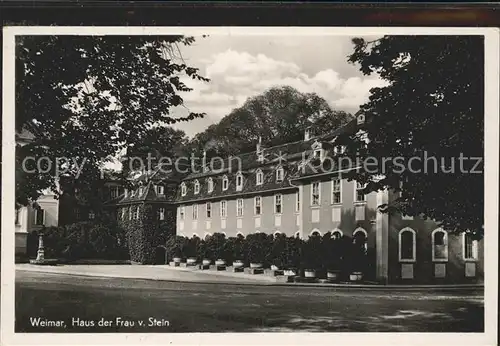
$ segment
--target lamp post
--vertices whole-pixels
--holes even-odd
[[[39,234],[39,239],[37,255],[36,261],[44,261],[44,244],[43,239],[44,233],[43,229],[42,229]]]

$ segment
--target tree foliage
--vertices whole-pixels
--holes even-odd
[[[185,117],[176,117],[171,114],[172,107],[184,105],[181,93],[191,90],[185,80],[192,79],[209,81],[197,73],[197,69],[183,63],[179,45],[191,45],[194,41],[193,37],[173,36],[61,36],[20,36],[16,42],[16,130],[20,132],[27,128],[37,136],[33,142],[16,151],[17,161],[21,162],[28,154],[37,158],[45,156],[53,160],[57,157],[67,157],[80,163],[85,159],[85,172],[79,175],[80,181],[95,179],[103,162],[109,159],[120,150],[140,141],[153,124],[167,125],[180,121],[188,121],[204,115],[200,113],[191,113]],[[73,160],[68,163],[58,162],[45,174],[26,174],[18,164],[16,192],[16,200],[24,205],[36,198],[44,188],[51,188],[56,191],[56,168],[66,168],[68,177],[76,177],[77,170]]]
[[[365,131],[370,142],[366,143],[358,136],[341,139],[348,143],[347,155],[363,159],[370,157],[377,159],[378,169],[371,168],[352,172],[347,176],[368,183],[365,192],[376,191],[387,187],[397,192],[399,196],[394,204],[381,206],[383,211],[397,211],[410,216],[422,215],[440,222],[448,230],[463,231],[467,230],[478,235],[482,235],[484,202],[483,167],[482,162],[475,168],[477,160],[464,161],[462,170],[458,161],[461,153],[465,157],[483,158],[484,142],[484,71],[483,38],[479,36],[386,36],[370,43],[358,38],[353,40],[355,47],[349,61],[359,64],[361,71],[365,74],[377,73],[387,82],[387,86],[372,89],[370,99],[360,108],[366,116]],[[391,161],[386,162],[384,171],[383,158],[404,158],[407,169],[402,170]],[[425,166],[425,157],[436,157],[437,165],[430,159]],[[469,172],[474,168],[482,173]],[[418,156],[419,160],[408,161]],[[452,170],[452,159],[456,163]]]
[[[207,150],[207,154],[224,156],[253,151],[257,142],[261,138],[263,145],[272,146],[303,139],[304,128],[309,126],[311,122],[315,123],[320,133],[330,131],[342,125],[353,117],[345,112],[332,110],[326,100],[314,93],[301,93],[290,86],[272,87],[261,95],[249,98],[241,107],[235,109],[218,123],[210,126],[203,132],[195,136],[192,142],[193,151]]]

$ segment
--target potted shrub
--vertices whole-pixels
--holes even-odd
[[[201,260],[203,266],[209,266],[211,263],[211,256],[209,247],[206,241],[202,240],[198,243],[197,250],[199,260]]]
[[[235,240],[231,243],[231,248],[227,250],[232,252],[231,253],[231,258],[233,265],[234,268],[243,268],[244,266],[244,258],[245,258],[244,254],[245,238],[241,235],[239,235],[235,238],[231,238]]]
[[[250,264],[250,268],[254,269],[263,268],[263,263],[265,259],[265,254],[264,250],[266,239],[266,235],[262,233],[258,233],[256,234],[252,234],[247,236],[247,240],[248,244],[247,249],[247,257]]]
[[[186,251],[185,255],[187,256],[186,264],[191,266],[195,265],[197,262],[197,254],[198,246],[200,239],[197,237],[193,237],[187,241]]]
[[[323,237],[323,256],[325,260],[326,272],[327,279],[331,281],[336,281],[340,279],[341,266],[342,254],[342,239],[331,238],[331,233],[328,238]]]
[[[366,251],[363,244],[352,243],[350,250],[349,258],[350,264],[350,272],[349,277],[351,281],[361,281],[363,278],[363,274],[365,270],[366,264]]]
[[[286,245],[287,239],[285,235],[281,234],[276,234],[271,241],[271,248],[269,252],[268,261],[271,265],[271,270],[280,270],[284,267],[286,260]]]
[[[225,235],[221,233],[214,233],[207,241],[209,247],[212,254],[212,259],[215,260],[215,264],[218,266],[223,266],[227,263],[224,259],[225,255],[225,241],[226,243]]]
[[[303,257],[304,263],[304,276],[307,278],[314,278],[317,276],[317,272],[321,267],[320,259],[321,255],[321,236],[310,236],[305,245],[304,258]]]

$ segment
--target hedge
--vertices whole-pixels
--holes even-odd
[[[326,233],[323,237],[317,236],[305,240],[295,237],[287,237],[281,233],[275,236],[262,233],[250,234],[245,238],[241,236],[227,238],[221,233],[216,233],[204,240],[196,237],[190,239],[182,236],[176,236],[171,238],[166,245],[169,258],[178,257],[184,260],[188,258],[196,258],[199,262],[204,259],[215,260],[222,259],[229,263],[241,259],[247,266],[251,263],[261,263],[267,268],[273,265],[279,268],[295,268],[312,269],[321,271],[336,270],[348,273],[355,271],[365,272],[368,262],[364,246],[355,244],[350,237],[344,236],[339,239],[332,238],[330,233]]]

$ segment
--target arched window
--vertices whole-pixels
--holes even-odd
[[[338,239],[342,238],[343,234],[343,232],[339,229],[337,228],[332,231],[332,233],[331,238],[334,239]]]
[[[281,232],[277,230],[277,231],[274,232],[273,235],[275,238],[278,234],[279,235],[283,233]]]
[[[474,261],[478,259],[478,242],[477,240],[473,238],[472,234],[470,232],[466,231],[467,232],[464,232],[462,236],[463,250],[463,256],[464,260],[469,261]]]
[[[359,227],[353,232],[353,242],[356,244],[363,246],[365,249],[366,251],[367,247],[367,232],[363,228]]]
[[[298,232],[295,232],[294,236],[296,237],[294,238],[300,238],[300,231],[296,231]]]
[[[313,236],[321,236],[321,232],[317,229],[313,229],[310,234],[311,238]]]
[[[236,237],[241,237],[245,238],[244,234],[240,231],[238,231],[236,235]]]
[[[204,240],[210,239],[209,238],[213,235],[211,233],[207,232],[205,232],[204,235]]]
[[[443,228],[438,228],[431,233],[432,249],[432,261],[437,262],[444,262],[448,261],[448,239],[447,232],[442,229]]]
[[[195,180],[194,185],[194,194],[198,194],[200,191],[200,184],[198,180]]]
[[[222,183],[222,190],[225,191],[228,189],[228,182],[229,184],[228,178],[227,176],[223,176]]]
[[[236,176],[236,191],[241,191],[243,189],[243,185],[244,179],[243,174],[240,172],[238,172]]]
[[[399,232],[399,262],[416,262],[416,233],[413,229],[406,227]]]
[[[193,233],[192,236],[192,238],[199,238],[198,234],[197,233]]]
[[[208,188],[208,193],[214,192],[213,191],[214,187],[213,180],[212,178],[209,178],[207,182]]]
[[[262,185],[263,183],[263,173],[261,169],[257,169],[256,174],[256,185]]]

